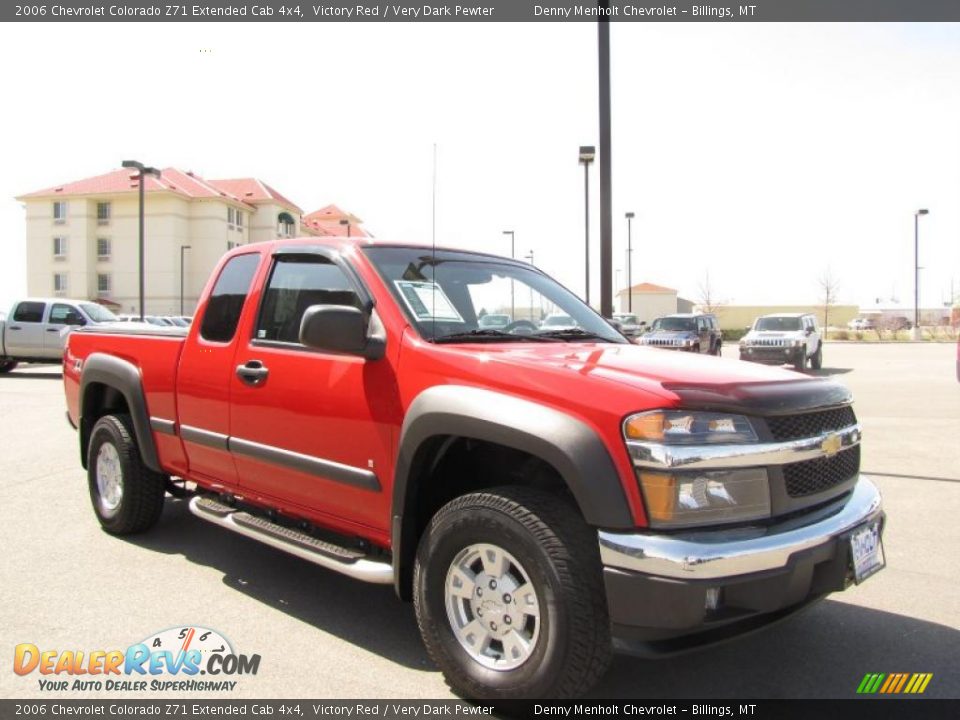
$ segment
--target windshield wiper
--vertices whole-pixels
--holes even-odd
[[[552,338],[539,335],[525,335],[509,333],[494,329],[488,328],[444,335],[433,339],[433,343],[476,342],[546,342],[557,341]]]
[[[559,340],[599,340],[605,342],[615,342],[609,338],[580,328],[567,328],[561,329],[538,332],[535,337],[558,339]]]

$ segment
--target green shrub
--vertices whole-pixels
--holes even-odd
[[[743,328],[738,328],[736,329],[721,329],[721,335],[723,342],[738,342],[748,331]]]

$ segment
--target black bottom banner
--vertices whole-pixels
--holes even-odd
[[[914,720],[952,720],[960,715],[960,701],[922,698],[892,699],[813,700],[739,700],[735,701],[607,700],[478,702],[459,700],[93,700],[0,700],[0,720],[11,718],[98,717],[122,719],[154,717],[171,718],[243,717],[300,718],[311,720],[338,718],[424,719],[445,718],[668,718],[753,718],[761,720],[827,720],[833,718],[848,720],[877,720],[907,718]]]

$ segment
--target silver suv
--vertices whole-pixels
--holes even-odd
[[[740,341],[740,359],[772,365],[792,364],[797,371],[805,370],[808,359],[813,369],[820,369],[822,365],[822,338],[814,314],[784,313],[761,316],[755,320],[751,329]]]

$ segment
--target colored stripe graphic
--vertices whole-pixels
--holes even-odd
[[[933,673],[866,673],[855,691],[859,694],[923,694],[933,677]]]

